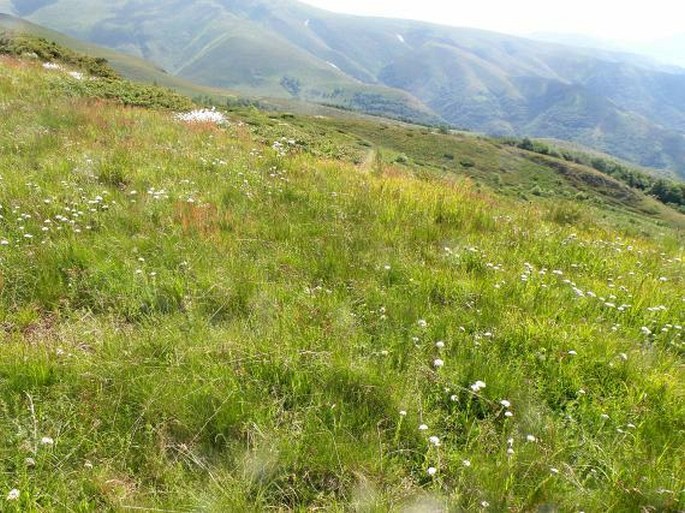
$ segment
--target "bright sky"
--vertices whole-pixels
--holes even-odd
[[[535,0],[307,0],[301,0],[308,4],[332,11],[354,14],[415,19],[457,26],[473,27],[520,35],[536,32],[550,32],[582,34],[614,41],[643,41],[657,39],[685,31],[682,4],[675,0],[567,0],[563,2]]]

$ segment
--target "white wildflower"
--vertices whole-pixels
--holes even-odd
[[[443,366],[444,366],[444,362],[442,359],[436,358],[433,363],[434,367],[439,368]]]
[[[554,467],[550,467],[550,473],[554,474],[558,474],[559,472],[559,470],[558,469]]]
[[[429,476],[433,476],[437,473],[437,469],[434,467],[429,467],[427,470],[427,472]]]
[[[399,413],[400,416],[405,417],[407,414],[408,413],[404,410],[400,410]]]
[[[421,328],[426,328],[427,326],[427,321],[423,319],[419,319],[417,322],[418,326]]]
[[[642,326],[644,327],[641,327],[641,331],[643,335],[648,336],[652,334],[652,331],[648,328],[646,326]]]
[[[421,431],[425,431],[428,430],[428,426],[425,424],[421,424],[418,429]]]
[[[462,460],[462,465],[465,467],[470,467],[471,465],[471,461],[467,459],[463,459],[465,460]]]
[[[436,345],[436,348],[441,349],[443,349],[445,345],[444,341],[440,340],[441,341],[437,341],[435,345]]]
[[[47,445],[51,446],[54,445],[54,439],[50,437],[46,436],[45,436],[41,438],[40,443],[43,445]]]
[[[481,389],[486,388],[486,383],[478,379],[475,383],[470,386],[471,390],[475,392],[479,392]]]
[[[17,500],[20,496],[20,492],[18,489],[14,488],[15,489],[10,490],[6,498],[7,501],[13,501]]]
[[[177,113],[175,116],[176,119],[187,123],[212,123],[217,125],[221,125],[227,123],[227,117],[222,113],[217,111],[214,109],[198,109],[183,113]]]
[[[526,437],[526,440],[529,442],[533,443],[537,441],[537,439],[534,435],[530,434],[529,433]]]
[[[435,436],[430,436],[429,438],[429,442],[435,446],[437,447],[441,445],[439,437]]]
[[[509,418],[513,417],[513,413],[512,412],[507,410],[504,414],[505,416],[505,417]]]
[[[500,401],[500,404],[505,408],[510,408],[511,404],[509,400],[504,399]]]

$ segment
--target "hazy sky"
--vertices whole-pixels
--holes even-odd
[[[355,14],[405,18],[429,21],[451,25],[474,27],[514,34],[524,34],[543,31],[582,34],[618,41],[639,41],[650,40],[685,32],[685,25],[678,0],[621,0],[568,0],[564,2],[533,0],[464,0],[460,1],[446,0],[302,0],[306,3],[333,11]]]

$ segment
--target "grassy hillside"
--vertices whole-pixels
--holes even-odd
[[[169,46],[170,42],[155,42],[160,45],[159,55],[177,55],[177,61],[157,60],[172,68],[173,74],[148,61],[127,53],[132,51],[128,44],[114,46],[123,51],[116,51],[80,40],[0,12],[0,31],[48,39],[79,52],[107,59],[116,70],[131,80],[162,85],[196,98],[200,97],[222,104],[248,98],[252,101],[270,102],[269,97],[325,103],[371,114],[430,124],[444,123],[443,119],[405,91],[362,83],[345,75],[329,63],[319,61],[309,54],[297,49],[281,38],[265,33],[257,27],[235,22],[221,25],[219,32],[208,29],[187,45]],[[213,18],[213,11],[199,11],[203,13],[202,22],[209,23]],[[168,33],[186,32],[183,27],[167,26]],[[158,13],[145,15],[162,17],[165,10],[163,5]],[[186,23],[193,15],[181,16],[181,23]],[[96,31],[102,36],[110,32],[104,29]],[[189,6],[191,13],[198,12],[197,6]],[[213,34],[214,40],[207,40],[207,33]],[[76,27],[69,22],[70,33]],[[53,22],[62,18],[49,16]],[[239,97],[233,88],[241,92]],[[152,55],[143,51],[148,58]]]
[[[597,178],[574,182],[590,170],[569,164],[575,174],[540,156],[479,138],[432,133],[395,124],[235,112],[225,125],[183,123],[167,110],[140,109],[94,98],[68,70],[45,70],[39,61],[0,57],[0,338],[0,486],[2,511],[548,511],[680,511],[684,502],[685,416],[682,325],[685,311],[682,229],[663,212],[647,216],[627,198],[609,200],[616,184]],[[545,194],[522,199],[514,187],[538,181]],[[579,186],[592,198],[579,204]]]
[[[211,98],[215,101],[220,102],[237,98],[236,93],[226,90],[205,86],[182,79],[171,74],[143,59],[127,54],[115,51],[67,36],[61,33],[26,21],[16,17],[0,13],[0,35],[7,34],[14,37],[18,35],[34,38],[43,38],[82,54],[104,59],[120,74],[130,80],[147,83],[153,83],[176,90],[187,96],[194,97],[202,96]]]
[[[387,116],[430,124],[443,123],[492,135],[550,137],[576,142],[646,166],[671,170],[685,177],[685,70],[659,65],[644,57],[624,53],[554,44],[484,31],[400,20],[358,17],[331,13],[291,0],[248,0],[234,1],[192,0],[90,1],[86,8],[80,0],[31,1],[0,0],[0,8],[76,37],[151,60],[174,74],[202,84],[235,89],[250,95],[299,99],[336,105]]]
[[[483,187],[502,195],[528,201],[536,198],[565,199],[578,205],[600,207],[602,217],[612,216],[616,222],[642,224],[645,217],[664,221],[678,227],[685,227],[685,217],[642,192],[649,192],[648,181],[657,181],[645,173],[620,164],[620,170],[635,173],[636,179],[647,182],[644,187],[630,186],[630,180],[620,181],[619,173],[609,173],[610,159],[598,156],[590,157],[538,143],[529,151],[509,140],[494,140],[466,132],[454,133],[413,125],[374,120],[352,115],[346,117],[335,111],[327,116],[300,117],[287,113],[259,113],[235,110],[233,116],[249,125],[264,144],[279,137],[295,141],[299,148],[317,156],[341,160],[371,168],[388,167],[423,176],[459,176],[471,178],[477,187]]]

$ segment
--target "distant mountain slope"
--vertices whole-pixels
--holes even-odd
[[[152,60],[173,74],[208,85],[227,87],[256,95],[297,98],[426,122],[446,121],[460,127],[502,135],[524,135],[559,138],[585,144],[647,166],[672,169],[685,177],[685,70],[658,65],[648,59],[624,53],[553,44],[472,29],[447,27],[412,21],[360,17],[330,13],[290,0],[91,0],[84,6],[81,0],[0,0],[0,8],[77,37]]]
[[[0,13],[0,35],[4,32],[24,34],[44,38],[76,51],[84,53],[92,56],[105,58],[112,67],[123,76],[131,80],[149,83],[153,83],[174,89],[191,97],[202,96],[210,96],[218,100],[237,97],[234,92],[201,85],[170,74],[150,62],[140,58],[76,39],[55,31],[10,15]]]
[[[444,120],[407,92],[381,85],[363,83],[339,70],[333,63],[323,62],[276,35],[262,31],[249,23],[231,21],[230,17],[222,17],[211,9],[210,1],[195,22],[210,24],[195,37],[192,32],[186,31],[187,40],[183,46],[173,41],[130,35],[139,47],[133,48],[126,37],[121,38],[117,35],[121,27],[104,24],[85,34],[78,27],[84,28],[79,22],[73,23],[64,13],[71,9],[78,10],[77,2],[52,3],[33,13],[49,12],[46,24],[40,18],[37,23],[60,30],[59,24],[69,25],[64,31],[80,39],[128,53],[131,57],[116,54],[104,55],[102,50],[15,18],[20,12],[9,3],[0,0],[0,10],[10,12],[14,16],[0,15],[0,26],[18,28],[53,39],[75,49],[106,57],[129,78],[154,77],[155,81],[193,95],[225,96],[226,91],[215,91],[212,87],[239,91],[245,95],[264,97],[284,97],[332,104],[373,114],[429,124],[445,124]],[[151,17],[164,18],[164,9],[157,10],[151,6],[152,15],[141,15],[140,23]],[[167,27],[162,33],[180,34],[183,30],[173,23],[166,25],[159,24]],[[90,19],[92,4],[82,13],[75,14],[75,19]],[[186,1],[189,12],[181,13],[180,18],[193,17],[196,8]],[[114,2],[103,7],[101,14],[117,13]],[[161,64],[165,69],[151,67],[149,61]],[[193,87],[195,83],[206,87]],[[171,59],[174,54],[181,57]]]

